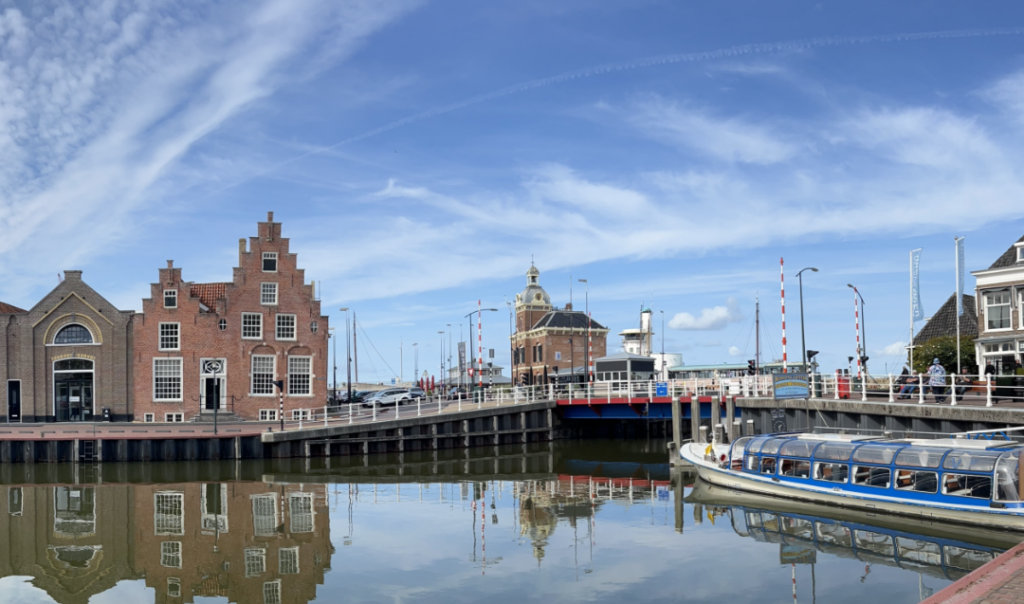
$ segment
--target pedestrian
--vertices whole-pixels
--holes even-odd
[[[986,365],[984,369],[984,375],[989,376],[995,376],[996,370],[990,359]]]
[[[914,392],[916,391],[918,379],[910,375],[909,370],[905,365],[898,379],[898,384],[902,384],[898,398],[901,399],[909,399]]]
[[[938,358],[934,358],[933,363],[928,370],[929,380],[928,385],[935,397],[935,401],[940,404],[945,401],[946,387],[946,371]]]

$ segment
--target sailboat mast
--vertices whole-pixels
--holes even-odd
[[[760,374],[760,360],[759,315],[759,297],[756,297],[755,316],[755,333],[756,339],[755,362],[755,374]]]

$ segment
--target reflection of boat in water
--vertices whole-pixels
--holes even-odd
[[[815,434],[771,434],[737,439],[727,454],[711,453],[705,444],[688,444],[680,448],[680,457],[695,466],[700,478],[713,484],[755,493],[890,514],[898,514],[933,520],[1024,530],[1024,464],[1019,463],[1024,448],[1010,440],[924,439],[897,440],[857,435]]]
[[[736,534],[760,541],[780,544],[782,563],[799,562],[808,549],[844,558],[854,558],[867,563],[898,567],[947,580],[957,580],[988,562],[1020,541],[1019,535],[982,528],[970,530],[971,542],[962,541],[963,530],[922,520],[874,514],[750,494],[720,487],[698,480],[686,499],[687,503],[707,506],[709,512],[728,517]]]

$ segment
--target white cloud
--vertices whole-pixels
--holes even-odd
[[[690,313],[686,312],[677,313],[669,323],[669,328],[683,330],[721,330],[730,324],[742,321],[744,316],[737,303],[736,298],[729,298],[726,305],[702,309],[700,316],[696,317]]]
[[[907,346],[906,342],[900,341],[896,341],[877,352],[883,356],[907,356],[906,346]]]
[[[737,117],[721,118],[713,115],[709,112],[677,103],[656,98],[637,105],[630,119],[632,123],[658,139],[688,147],[719,160],[757,164],[772,164],[782,162],[796,155],[798,147],[775,133],[771,127]]]
[[[1010,114],[1017,122],[1024,123],[1024,71],[1019,71],[1000,80],[982,93],[983,96]]]
[[[734,346],[730,346],[728,350],[728,354],[735,357],[739,356],[743,353],[742,352],[738,347]]]

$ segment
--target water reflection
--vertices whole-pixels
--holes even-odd
[[[929,587],[939,588],[1016,544],[1019,536],[917,522],[850,513],[712,488],[683,473],[670,476],[662,442],[609,441],[361,457],[191,464],[108,464],[101,466],[7,466],[0,468],[0,600],[9,601],[15,575],[23,577],[55,602],[87,602],[99,593],[111,600],[187,603],[206,596],[220,602],[400,601],[521,600],[580,601],[666,601],[687,593],[692,601],[763,602],[789,598],[793,579],[812,584],[807,601],[854,602],[869,598],[890,602],[917,602]]]

